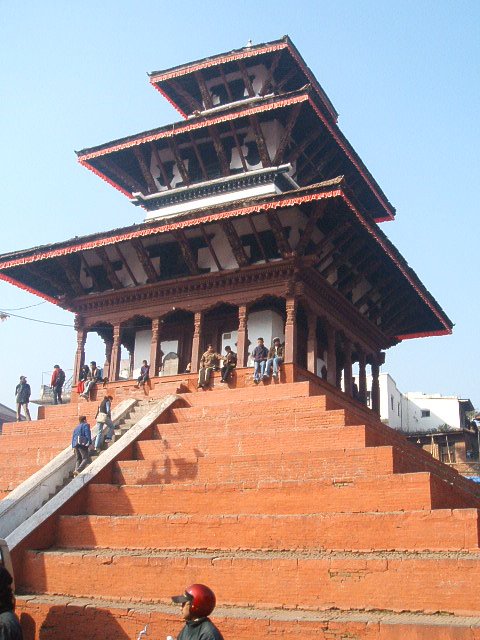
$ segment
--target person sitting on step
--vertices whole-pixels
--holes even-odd
[[[87,380],[85,383],[84,391],[80,394],[82,398],[89,399],[90,397],[91,391],[98,382],[102,380],[102,369],[97,367],[96,362],[92,361],[90,364],[90,369]]]
[[[138,388],[141,386],[143,387],[148,380],[149,382],[149,377],[150,365],[148,365],[147,360],[143,360],[142,362],[142,366],[140,370],[140,375],[137,379],[137,383],[134,387]]]
[[[215,352],[212,345],[210,344],[207,349],[202,356],[200,362],[199,374],[198,379],[198,388],[205,388],[209,384],[211,373],[214,370],[218,369],[219,361],[221,356]]]
[[[257,385],[262,378],[265,372],[265,367],[268,355],[268,349],[265,347],[263,338],[259,337],[257,340],[257,346],[253,349],[252,355],[254,362],[254,383]]]
[[[231,373],[236,367],[237,361],[237,355],[232,351],[231,347],[227,345],[225,348],[226,353],[223,359],[223,365],[221,369],[221,383],[227,383]]]
[[[273,368],[273,378],[278,378],[280,365],[283,363],[284,355],[284,348],[281,344],[280,338],[276,337],[273,339],[273,343],[268,353],[268,358],[266,364],[264,376],[268,378],[272,373],[272,366]]]

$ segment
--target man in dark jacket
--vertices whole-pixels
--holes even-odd
[[[223,365],[221,369],[221,383],[227,383],[231,372],[236,368],[237,360],[237,355],[232,351],[231,347],[227,345],[225,348],[226,353],[223,359]]]
[[[65,373],[57,363],[53,370],[51,380],[51,386],[53,393],[54,404],[62,403],[62,390],[65,380]]]
[[[106,395],[98,407],[96,418],[97,436],[95,442],[95,448],[98,452],[102,447],[104,441],[112,441],[115,427],[111,418],[111,413],[113,397],[110,395]],[[104,425],[108,426],[108,430],[104,439],[103,434]]]
[[[21,409],[23,405],[26,418],[30,421],[31,418],[28,407],[29,400],[31,393],[31,389],[29,385],[25,376],[20,376],[20,381],[15,390],[16,402],[16,415],[17,421],[21,421]]]
[[[208,617],[215,607],[216,601],[215,595],[211,589],[205,585],[201,584],[193,584],[185,590],[184,594],[172,597],[173,603],[178,603],[182,605],[182,617],[185,621],[185,625],[178,637],[178,640],[223,640],[223,636],[217,628]]]
[[[272,347],[269,349],[268,358],[266,364],[264,377],[270,377],[272,370],[273,365],[273,378],[278,378],[279,366],[283,363],[284,353],[284,349],[281,343],[280,338],[276,337],[273,341]]]
[[[74,476],[78,475],[90,462],[89,449],[92,442],[90,426],[86,420],[86,416],[79,416],[79,423],[72,433],[72,447],[75,452],[76,460],[75,469],[73,473]]]
[[[253,349],[252,355],[254,362],[254,383],[258,384],[263,377],[268,354],[268,349],[265,347],[263,338],[257,338],[257,346]]]
[[[13,580],[11,575],[4,567],[0,567],[0,640],[22,640],[23,636],[21,627],[18,618],[14,612],[15,606],[15,600],[12,589],[12,584]]]

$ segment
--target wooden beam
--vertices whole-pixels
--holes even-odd
[[[299,240],[295,249],[295,253],[299,256],[303,256],[307,246],[311,238],[315,228],[316,224],[319,219],[323,214],[326,208],[328,203],[324,200],[319,202],[308,218],[307,223]]]
[[[256,115],[254,115],[249,117],[252,127],[256,143],[262,163],[263,167],[267,167],[271,166],[271,162],[268,150],[263,132],[260,124]]]
[[[240,268],[241,267],[246,267],[249,263],[249,259],[242,244],[240,239],[234,226],[232,221],[226,220],[220,223],[230,245],[235,258]]]
[[[164,165],[162,161],[156,144],[152,141],[150,144],[155,161],[160,171],[167,189],[172,189],[172,187],[169,179]]]
[[[222,80],[223,83],[226,90],[229,101],[231,102],[235,101],[229,84],[224,72],[223,66],[221,64],[219,68],[219,69]]]
[[[301,156],[306,149],[311,144],[321,136],[323,132],[320,132],[316,129],[306,136],[302,142],[298,144],[294,141],[290,154],[287,156],[286,161],[293,163]]]
[[[133,152],[136,158],[143,176],[147,185],[148,193],[156,193],[158,190],[156,184],[148,166],[145,160],[144,156],[140,147],[138,146],[133,147]]]
[[[124,288],[118,277],[112,265],[104,247],[98,247],[94,249],[95,252],[100,258],[107,274],[108,279],[114,289],[118,290]]]
[[[173,236],[179,244],[182,255],[187,266],[189,270],[192,275],[198,275],[199,271],[197,260],[192,251],[185,233],[181,228],[177,230],[172,232]]]
[[[287,146],[290,141],[291,134],[299,115],[302,108],[302,104],[301,103],[294,106],[290,113],[283,135],[281,139],[274,158],[272,162],[274,166],[278,165],[283,156],[285,150]]]
[[[147,277],[147,282],[150,283],[157,282],[159,278],[145,248],[142,243],[138,238],[130,240],[132,247],[133,247],[145,273]]]
[[[88,275],[92,280],[93,288],[99,290],[101,290],[98,280],[93,270],[88,263],[83,253],[81,252],[80,251],[80,256],[81,262]]]
[[[260,236],[255,226],[253,219],[251,215],[248,215],[247,218],[260,251],[265,262],[268,263],[268,259],[262,243],[261,240]]]
[[[190,132],[189,136],[192,147],[193,148],[198,162],[201,170],[202,176],[205,181],[208,181],[209,177],[199,149],[193,137]]]
[[[180,84],[180,83],[173,79],[169,79],[168,82],[175,91],[182,97],[183,97],[190,106],[192,112],[197,111],[202,111],[203,109],[202,105],[193,98],[193,96],[184,89]]]
[[[119,257],[127,272],[132,280],[133,283],[136,287],[139,284],[132,271],[127,260],[125,258],[121,250],[119,245],[116,244],[112,246],[114,246],[117,253]]]
[[[211,242],[210,238],[207,233],[203,224],[199,226],[203,237],[209,249],[213,259],[217,267],[218,271],[222,271],[222,267],[219,261],[216,253]]]
[[[229,162],[226,155],[224,148],[217,130],[214,126],[209,126],[208,129],[210,133],[219,162],[223,177],[224,176],[230,176],[230,171]]]
[[[143,186],[134,178],[128,174],[122,169],[111,159],[106,159],[104,156],[103,160],[99,158],[95,159],[95,164],[97,164],[101,171],[112,176],[131,192],[139,192],[143,193]]]
[[[259,96],[263,96],[268,93],[272,86],[273,77],[281,58],[282,52],[281,50],[276,53],[273,59],[272,64],[271,64],[266,77],[259,92]]]
[[[285,230],[280,221],[278,214],[274,211],[267,212],[267,218],[274,235],[277,246],[283,258],[291,256],[293,252],[288,240],[286,234]]]
[[[55,290],[59,296],[66,294],[64,287],[58,283],[58,280],[57,280],[47,273],[39,270],[38,266],[33,263],[28,264],[22,266],[23,270],[30,274],[37,279],[43,280]],[[70,284],[70,289],[69,294],[76,295],[73,289]]]
[[[69,256],[58,256],[56,259],[61,266],[76,296],[82,296],[86,294],[86,292],[82,285],[79,277],[72,266],[68,257]]]
[[[297,68],[295,66],[290,69],[290,71],[277,83],[276,87],[277,91],[281,91],[286,84],[295,76],[297,72]]]
[[[238,66],[246,89],[249,97],[255,97],[255,92],[243,60],[238,60]]]
[[[169,146],[171,150],[180,173],[183,181],[188,187],[190,185],[190,181],[188,173],[183,160],[180,155],[175,139],[173,137],[169,139]]]
[[[200,71],[196,71],[194,74],[202,96],[203,102],[205,106],[204,109],[209,109],[213,108],[213,104],[212,97],[206,85],[204,77]]]
[[[242,150],[242,146],[239,139],[233,124],[230,120],[229,124],[235,143],[244,171],[247,172],[248,168],[246,160]]]
[[[318,176],[323,178],[327,176],[325,169],[326,165],[331,158],[337,153],[338,149],[331,149],[325,154],[324,158],[317,163],[312,159],[310,159],[310,163],[312,167],[312,169],[302,176],[302,179],[308,182]],[[327,156],[329,156],[327,163],[323,159]],[[302,169],[297,172],[297,174],[303,170],[303,166]]]
[[[320,269],[334,253],[339,251],[343,245],[350,241],[355,231],[350,227],[345,230],[333,236],[329,241],[333,243],[331,247],[327,249],[325,245],[319,257],[318,265]],[[337,237],[340,237],[340,241],[336,246],[333,242]],[[322,247],[324,244],[322,241]]]

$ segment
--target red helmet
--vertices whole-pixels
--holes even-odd
[[[173,602],[178,603],[191,602],[190,610],[192,617],[199,618],[208,616],[214,610],[216,603],[216,598],[214,593],[208,586],[201,584],[193,584],[186,588],[184,595],[172,597]]]

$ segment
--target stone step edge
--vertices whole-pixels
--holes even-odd
[[[51,547],[47,549],[29,549],[26,553],[45,556],[59,556],[82,557],[89,556],[102,558],[119,557],[144,557],[169,559],[188,558],[215,560],[222,559],[233,559],[274,560],[278,559],[291,560],[382,560],[451,560],[456,562],[464,560],[480,561],[480,550],[458,551],[393,551],[389,550],[373,551],[305,550],[264,550],[180,549],[171,550],[165,549],[131,549],[85,548],[80,549],[70,548]]]
[[[370,623],[389,625],[413,625],[447,627],[480,627],[480,616],[460,616],[443,612],[428,614],[412,611],[404,611],[398,612],[386,610],[352,610],[330,609],[326,610],[258,608],[227,606],[217,606],[212,616],[213,620],[224,619],[243,619],[314,623],[330,622],[345,623],[349,622]],[[69,606],[75,606],[80,608],[117,609],[129,612],[139,612],[150,614],[178,615],[179,610],[178,606],[156,603],[126,600],[117,600],[80,598],[58,595],[20,594],[17,598],[17,602],[22,609],[22,602],[32,605]]]

